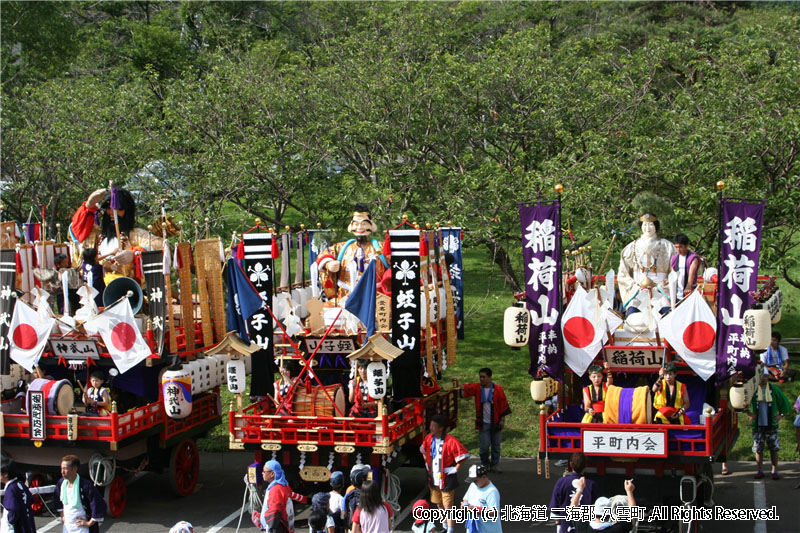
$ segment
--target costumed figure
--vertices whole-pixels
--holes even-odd
[[[292,492],[281,465],[275,459],[265,462],[262,473],[264,481],[268,483],[260,515],[260,523],[261,529],[273,533],[294,533],[294,508],[292,500],[307,504],[307,497]]]
[[[689,239],[685,234],[678,234],[674,240],[674,246],[677,253],[670,258],[670,269],[678,274],[676,289],[678,300],[689,295],[695,289],[701,261],[700,257],[694,252],[688,249]]]
[[[434,490],[439,492],[439,497],[443,493],[454,491],[458,484],[457,472],[459,464],[468,458],[470,454],[461,442],[445,431],[445,421],[443,415],[434,415],[431,419],[430,427],[431,432],[427,434],[421,447],[421,451],[423,455],[428,473],[429,486]],[[445,508],[449,507],[454,503],[452,502],[434,501],[434,503],[443,504]],[[434,494],[431,500],[437,500]]]
[[[274,382],[274,395],[275,407],[279,410],[277,414],[283,414],[287,415],[292,414],[293,392],[292,387],[297,380],[300,372],[299,365],[296,360],[285,360],[279,367],[280,378]]]
[[[631,304],[641,288],[649,288],[666,285],[668,275],[670,271],[670,259],[675,253],[675,248],[669,240],[658,238],[659,223],[656,216],[650,213],[640,216],[642,235],[624,248],[621,255],[617,280],[620,290],[620,294],[628,315],[640,310]]]
[[[672,362],[667,362],[659,372],[659,379],[653,386],[653,406],[656,410],[655,423],[687,425],[691,423],[686,411],[690,403],[686,385],[676,380],[676,365]]]
[[[116,212],[122,244],[118,241],[111,192],[104,189],[95,190],[78,209],[73,216],[69,229],[70,238],[82,247],[98,249],[98,258],[106,271],[105,284],[120,276],[135,277],[135,269],[133,265],[135,251],[139,251],[164,248],[162,238],[154,235],[146,230],[136,227],[136,205],[130,192],[121,188],[114,188],[119,207]],[[98,216],[98,208],[101,212]]]
[[[340,298],[344,297],[354,288],[356,283],[365,270],[371,258],[378,257],[376,279],[380,280],[388,267],[388,263],[382,252],[382,244],[370,236],[377,231],[377,226],[371,219],[371,213],[365,204],[357,203],[348,230],[355,237],[343,242],[336,243],[328,248],[317,257],[315,264],[319,274],[325,296],[329,299]]]
[[[353,405],[348,416],[364,418],[375,418],[377,415],[377,401],[369,395],[367,381],[367,372],[368,360],[358,360],[357,375],[355,379],[349,381],[349,400]]]
[[[607,383],[603,379],[603,368],[599,365],[593,365],[588,368],[590,384],[583,388],[583,402],[585,414],[581,423],[603,423],[605,402],[608,385],[613,384],[613,378],[609,372]]]

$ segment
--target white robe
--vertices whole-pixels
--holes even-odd
[[[656,286],[665,284],[670,271],[670,259],[676,252],[674,246],[668,239],[648,238],[643,236],[628,244],[623,250],[620,259],[619,270],[617,279],[623,304],[627,303],[635,294],[645,278],[650,278]]]

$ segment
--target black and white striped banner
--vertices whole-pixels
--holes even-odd
[[[420,294],[420,230],[390,230],[390,237],[392,278],[392,343],[405,352],[391,363],[394,400],[421,396],[420,380],[421,376],[421,340],[420,317],[421,307]]]
[[[272,252],[273,233],[247,233],[243,234],[244,254],[243,266],[247,276],[265,301],[264,307],[254,314],[248,321],[248,331],[251,342],[260,345],[262,349],[252,354],[252,364],[251,395],[263,396],[272,392],[272,380],[274,372],[274,351],[273,340],[274,326],[272,317],[266,307],[272,308],[273,300],[273,284],[274,268]]]
[[[10,371],[9,346],[8,336],[16,298],[13,297],[15,289],[16,275],[16,251],[13,249],[4,249],[0,251],[0,368],[3,375],[8,375]]]
[[[167,305],[172,305],[166,299],[163,250],[141,252],[142,269],[145,280],[149,309],[149,315],[151,319],[156,345],[153,353],[163,354]]]

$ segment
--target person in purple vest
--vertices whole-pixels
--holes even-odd
[[[674,240],[674,245],[677,253],[671,257],[670,262],[671,270],[678,273],[678,280],[676,293],[679,299],[689,295],[695,288],[701,260],[699,256],[688,248],[689,238],[684,234],[677,234]]]

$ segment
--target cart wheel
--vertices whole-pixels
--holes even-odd
[[[35,473],[31,474],[28,481],[29,488],[40,487],[46,485],[44,475],[36,471]],[[41,496],[36,493],[33,497],[33,501],[31,507],[34,514],[39,515],[43,513],[45,509],[45,505]]]
[[[187,496],[193,492],[199,476],[199,455],[197,447],[193,440],[187,439],[178,444],[171,452],[170,457],[169,476],[170,484],[174,492],[180,496]]]
[[[116,475],[108,487],[108,494],[107,499],[109,512],[113,518],[119,518],[124,512],[127,502],[127,486],[121,475]]]

